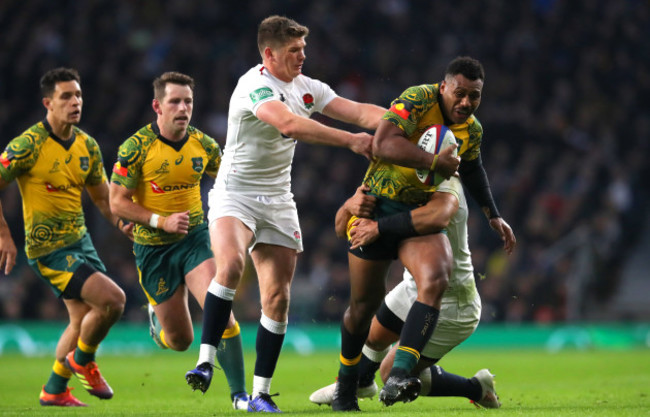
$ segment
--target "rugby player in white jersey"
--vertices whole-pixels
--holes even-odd
[[[329,127],[309,118],[315,112],[370,130],[376,129],[385,109],[375,105],[356,102],[340,97],[326,84],[302,74],[308,28],[286,17],[272,16],[263,20],[258,29],[258,46],[263,63],[254,67],[241,77],[231,97],[228,120],[228,133],[221,167],[210,195],[208,219],[212,244],[218,271],[209,288],[204,305],[203,331],[197,367],[185,375],[191,387],[205,392],[211,380],[214,354],[229,318],[235,291],[244,271],[246,255],[249,250],[257,273],[262,309],[256,344],[257,353],[249,411],[279,412],[269,393],[272,378],[282,346],[287,327],[290,290],[298,253],[303,250],[301,233],[296,207],[291,191],[290,170],[297,140],[309,143],[344,147],[370,158],[373,138],[369,133],[353,133]]]

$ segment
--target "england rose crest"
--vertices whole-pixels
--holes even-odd
[[[312,95],[308,93],[304,95],[303,96],[303,100],[304,104],[307,109],[311,109],[313,106],[314,99]]]

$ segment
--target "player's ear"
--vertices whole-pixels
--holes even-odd
[[[152,107],[155,113],[160,114],[162,114],[161,107],[160,103],[158,99],[153,99],[152,102]]]
[[[50,110],[51,108],[51,104],[52,100],[51,97],[43,97],[42,99],[42,103],[47,110]]]
[[[273,56],[273,51],[270,46],[266,46],[264,50],[264,59],[271,59]]]

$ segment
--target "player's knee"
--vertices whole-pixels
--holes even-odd
[[[193,335],[186,332],[166,332],[164,337],[166,343],[172,350],[179,351],[186,351],[190,346],[193,341]]]
[[[288,311],[290,300],[290,296],[288,291],[281,289],[276,289],[268,292],[262,296],[262,304],[264,311],[279,313]]]
[[[353,321],[369,325],[370,321],[381,304],[382,298],[367,297],[361,300],[357,300],[351,301],[349,311],[350,317]]]
[[[124,292],[119,288],[115,288],[110,291],[107,291],[101,306],[101,314],[109,321],[113,322],[118,321],[121,316],[124,310],[126,301],[126,297]]]
[[[243,274],[245,267],[246,259],[239,254],[237,254],[229,258],[227,262],[217,268],[217,276],[221,276],[224,277],[226,282],[231,283],[236,285]]]
[[[119,288],[113,295],[110,300],[109,307],[116,314],[120,316],[123,312],[125,307],[126,299],[125,293]]]
[[[422,280],[418,285],[418,291],[419,297],[423,297],[429,299],[439,299],[448,287],[449,281],[449,275],[444,270],[438,270],[431,274],[429,278]]]

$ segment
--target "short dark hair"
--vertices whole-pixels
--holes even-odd
[[[80,84],[81,79],[77,69],[60,67],[48,71],[40,78],[40,87],[43,97],[50,97],[53,95],[57,82],[76,81]]]
[[[195,84],[193,78],[185,74],[178,72],[171,71],[164,73],[158,77],[153,81],[154,94],[154,98],[160,100],[164,99],[165,93],[165,88],[168,83],[176,84],[185,86],[185,85],[189,86],[193,92]]]
[[[267,45],[273,48],[285,45],[291,39],[306,37],[309,33],[309,29],[305,26],[301,25],[292,19],[282,16],[275,15],[265,18],[260,24],[258,30],[258,48],[262,56]]]
[[[466,56],[459,56],[452,60],[447,67],[445,72],[445,76],[453,76],[461,74],[468,79],[474,81],[478,79],[485,81],[485,73],[482,64],[476,59]]]

